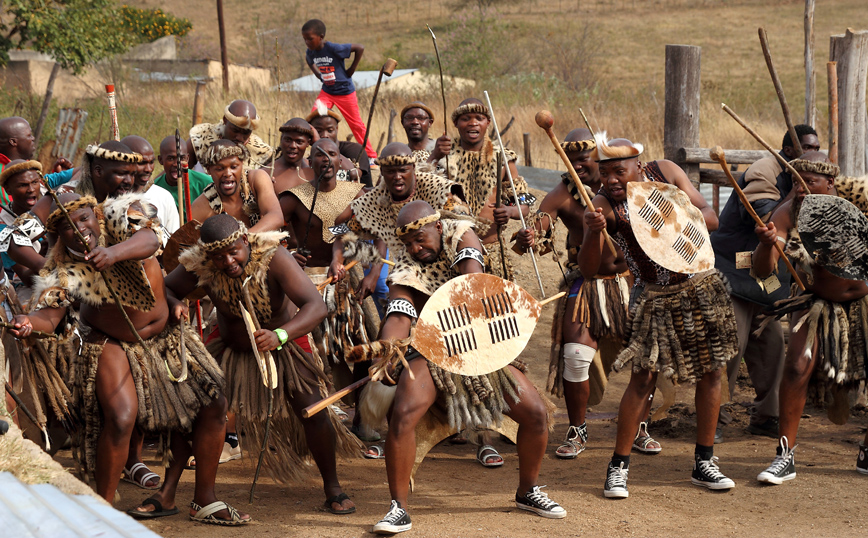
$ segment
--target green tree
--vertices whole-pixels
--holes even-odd
[[[29,48],[52,56],[60,66],[77,74],[81,73],[87,65],[108,57],[126,52],[134,42],[129,32],[119,23],[119,5],[113,0],[0,0],[0,65],[6,65],[9,59],[8,50],[15,48]]]

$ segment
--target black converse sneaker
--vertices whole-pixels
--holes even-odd
[[[624,468],[623,461],[618,467],[614,467],[611,462],[608,464],[607,477],[604,487],[604,496],[607,498],[627,498],[629,494],[627,487],[628,468]]]
[[[783,436],[780,440],[780,445],[782,450],[781,454],[776,456],[770,466],[756,477],[758,481],[764,483],[779,485],[786,481],[794,479],[796,475],[794,463],[794,451],[796,447],[789,449],[787,437]],[[860,450],[860,456],[862,455]]]
[[[389,512],[373,527],[373,533],[378,534],[391,535],[410,530],[412,526],[410,518],[406,511],[401,507],[397,501],[392,500]]]
[[[864,474],[868,474],[868,446],[860,444],[859,449],[859,453],[856,464],[856,469],[859,473]]]
[[[534,512],[539,515],[546,518],[557,519],[566,517],[566,511],[560,505],[549,498],[546,493],[542,492],[540,489],[547,486],[533,486],[529,492],[522,496],[516,495],[515,499],[516,507],[520,509]]]
[[[721,472],[717,464],[718,458],[713,456],[708,460],[702,460],[699,455],[695,455],[695,460],[694,469],[692,475],[692,484],[702,486],[714,490],[723,490],[735,487],[735,483]]]

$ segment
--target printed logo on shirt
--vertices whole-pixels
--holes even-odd
[[[329,85],[334,85],[336,80],[335,70],[334,66],[321,66],[319,68],[322,78],[323,83]]]

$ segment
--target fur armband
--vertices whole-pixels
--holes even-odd
[[[387,306],[384,319],[393,313],[401,313],[413,318],[418,318],[418,314],[412,303],[406,299],[401,298],[397,299],[394,299],[389,302]]]
[[[473,247],[465,247],[458,252],[455,257],[453,262],[450,267],[453,267],[457,264],[463,260],[468,259],[472,259],[480,263],[483,268],[485,267],[485,263],[483,255],[479,250]]]

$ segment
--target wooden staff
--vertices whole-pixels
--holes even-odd
[[[728,114],[765,148],[768,151],[790,172],[791,176],[796,178],[805,192],[810,192],[804,180],[798,172],[793,168],[789,162],[785,159],[774,149],[757,133],[752,129],[733,111],[723,102],[720,107]]]
[[[359,151],[354,161],[356,165],[364,152],[369,137],[372,120],[379,89],[384,74],[390,77],[397,66],[397,61],[391,58],[387,58],[386,62],[381,67],[375,87],[371,103],[364,137]]]
[[[838,160],[838,111],[837,70],[837,62],[831,61],[827,63],[828,91],[829,113],[829,158],[831,162],[837,164]]]
[[[724,171],[734,191],[738,196],[747,211],[759,227],[765,227],[767,226],[758,215],[748,200],[742,189],[738,186],[737,182],[730,171],[725,159],[725,154],[723,150],[720,146],[715,146],[710,153],[711,158],[717,160],[721,167]],[[803,292],[806,288],[791,263],[781,247],[780,243],[776,241],[774,246],[798,285]]]
[[[272,360],[269,353],[264,356],[266,377],[266,388],[268,391],[268,406],[264,436],[253,481],[251,487],[249,495],[249,502],[252,504],[254,500],[254,494],[257,481],[260,474],[265,452],[268,447],[268,441],[273,411],[274,392],[272,388],[274,380],[271,378],[272,370],[269,364]],[[261,327],[252,303],[248,288],[248,283],[252,277],[248,277],[244,282],[241,287],[244,303],[252,321],[256,331],[260,331]],[[250,343],[255,347],[255,342]]]
[[[501,258],[502,273],[505,278],[508,273],[507,268],[505,247],[502,234],[502,225],[497,225],[496,230]],[[497,181],[496,186],[496,200],[495,207],[498,208],[502,206],[502,181]],[[502,177],[503,159],[502,153],[498,153],[496,161],[497,163],[497,176],[498,178]]]
[[[776,91],[790,136],[797,156],[801,156],[803,150],[790,115],[789,109],[783,89],[775,68],[771,55],[768,42],[768,38],[764,27],[759,27],[758,32],[760,41],[764,57]]]
[[[536,113],[535,120],[537,125],[543,129],[549,137],[558,154],[566,165],[567,170],[583,200],[589,211],[595,211],[595,208],[590,197],[587,193],[584,185],[581,181],[552,130],[554,119],[550,111],[544,110]],[[617,250],[606,230],[603,230],[603,235],[610,251],[617,258],[618,255]]]
[[[444,130],[444,135],[446,135],[448,131],[447,117],[448,113],[446,102],[444,80],[441,60],[435,34],[427,23],[426,26],[431,34],[437,59],[440,78],[440,87],[444,113],[443,112]],[[446,172],[447,179],[451,181],[449,166],[449,157],[448,154],[445,156]]]
[[[513,193],[516,208],[517,208],[522,229],[527,229],[525,220],[520,207],[517,190],[509,167],[509,162],[505,152],[505,147],[503,143],[493,110],[488,92],[484,91],[485,96],[491,118],[500,148],[500,151],[503,155],[505,171],[510,183]],[[543,299],[546,295],[538,268],[535,255],[533,249],[529,251],[534,269]],[[499,182],[501,177],[497,177]]]
[[[111,123],[111,135],[113,140],[118,141],[120,140],[119,128],[118,123],[116,103],[115,90],[114,85],[105,85],[105,89],[107,94],[108,105]]]
[[[181,138],[179,130],[176,127],[175,137],[176,159],[177,185],[176,183],[177,195],[177,207],[179,215],[179,222],[184,225],[187,222],[184,211],[185,207],[184,192],[182,177],[181,148]]]
[[[316,286],[318,291],[322,291],[330,284],[334,281],[334,277],[328,277],[327,279]],[[358,263],[358,260],[352,260],[345,266],[345,270],[349,271],[351,269]],[[396,264],[389,260],[384,259],[380,258],[378,262],[393,266]]]
[[[32,330],[29,337],[33,337],[39,339],[57,339],[58,337],[56,334],[37,330]],[[3,328],[15,330],[21,330],[16,328],[13,323],[2,321],[0,321],[0,328]]]

